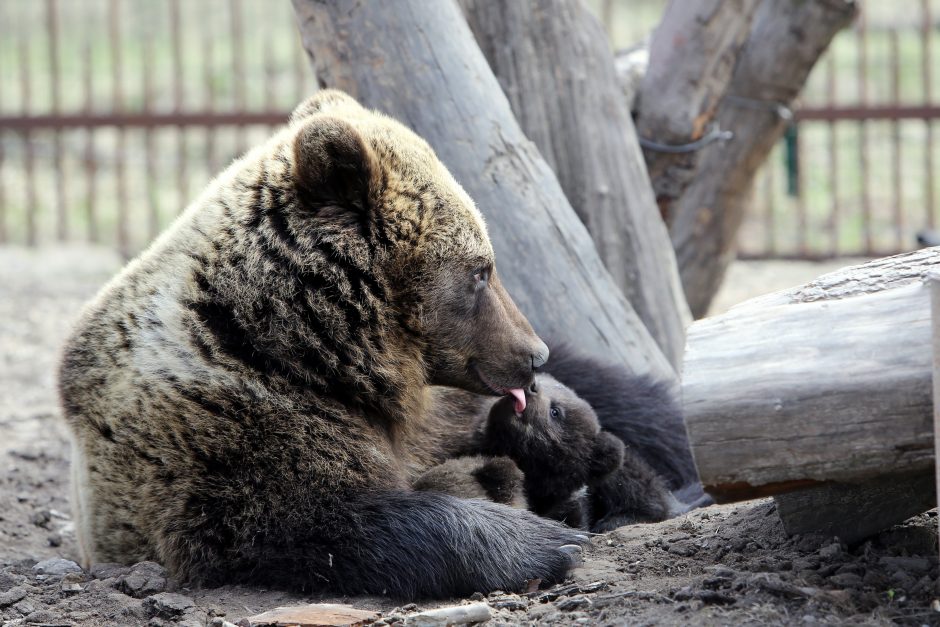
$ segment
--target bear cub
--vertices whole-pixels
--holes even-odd
[[[477,425],[462,455],[429,470],[415,482],[415,489],[436,491],[464,497],[488,498],[495,501],[525,507],[542,516],[564,522],[570,526],[603,532],[625,524],[663,520],[679,512],[678,505],[662,479],[616,436],[602,430],[597,416],[589,404],[550,375],[538,374],[523,396],[506,396],[490,406],[488,413],[477,417]],[[507,464],[510,459],[521,473],[522,482]]]

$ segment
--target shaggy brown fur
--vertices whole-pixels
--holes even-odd
[[[145,253],[126,267],[88,307],[66,347],[60,373],[61,401],[74,438],[74,495],[78,530],[85,562],[159,560],[179,576],[194,582],[260,581],[267,584],[413,596],[441,596],[519,587],[528,579],[559,580],[571,566],[578,537],[561,526],[507,506],[410,491],[413,470],[441,433],[422,424],[428,384],[452,385],[486,395],[528,385],[548,351],[500,285],[482,216],[425,142],[390,118],[368,111],[340,92],[324,91],[299,107],[286,128],[230,166]]]

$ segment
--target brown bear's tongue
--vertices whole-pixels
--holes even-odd
[[[514,409],[517,414],[521,414],[525,410],[526,406],[526,400],[525,395],[523,389],[519,388],[515,388],[507,390],[514,398]]]

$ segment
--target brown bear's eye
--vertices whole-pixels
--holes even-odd
[[[476,288],[480,288],[485,287],[488,281],[490,272],[487,267],[481,267],[476,270],[473,276],[475,285]]]
[[[557,420],[561,418],[563,414],[561,410],[556,406],[552,406],[550,409],[550,418]]]

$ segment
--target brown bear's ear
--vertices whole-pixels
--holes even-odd
[[[599,482],[622,466],[624,457],[625,447],[620,439],[608,432],[602,431],[597,434],[594,442],[589,463],[588,476],[589,483]]]
[[[295,141],[295,175],[302,202],[312,205],[335,204],[363,208],[367,205],[372,180],[375,173],[374,156],[358,131],[349,123],[337,118],[325,117],[315,117],[301,129]]]
[[[292,124],[300,122],[309,117],[318,113],[327,112],[332,109],[342,107],[352,107],[358,109],[363,109],[357,101],[347,94],[339,90],[331,89],[322,89],[306,100],[300,103],[291,114],[288,121]]]

